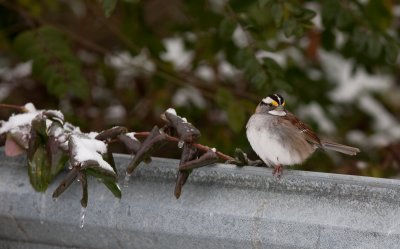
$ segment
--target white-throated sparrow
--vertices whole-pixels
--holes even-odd
[[[356,155],[360,150],[356,148],[328,141],[321,139],[312,131],[310,127],[301,121],[293,114],[285,110],[285,100],[280,94],[272,94],[263,99],[258,105],[255,112],[250,118],[246,126],[246,131],[247,137],[253,149],[261,159],[269,166],[274,167],[273,175],[281,176],[283,165],[290,165],[299,164],[303,162],[318,148],[333,150],[339,152],[350,155]]]

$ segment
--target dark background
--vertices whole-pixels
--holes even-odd
[[[68,121],[81,127],[83,131],[100,131],[116,125],[126,126],[132,131],[149,131],[155,124],[162,125],[159,115],[169,107],[173,107],[202,131],[201,143],[232,155],[237,146],[253,156],[245,135],[245,125],[260,99],[273,92],[281,93],[287,100],[287,108],[313,127],[323,137],[362,148],[362,153],[354,158],[333,153],[317,152],[304,164],[295,168],[307,170],[386,177],[398,176],[400,157],[400,111],[399,64],[400,4],[393,0],[345,1],[290,1],[270,0],[248,1],[167,1],[157,0],[141,1],[113,0],[91,1],[15,0],[0,2],[0,102],[19,105],[31,102],[39,109],[61,109]],[[175,144],[158,153],[162,156],[177,158],[181,154]],[[0,108],[0,120],[6,120],[12,111]]]

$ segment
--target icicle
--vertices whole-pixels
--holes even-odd
[[[183,148],[185,142],[182,140],[181,139],[178,143],[178,148]]]
[[[81,207],[80,216],[80,228],[83,228],[85,219],[86,212],[86,208],[85,207]]]
[[[45,213],[46,207],[46,197],[45,193],[43,193],[41,194],[40,203],[40,224],[44,224],[44,222],[46,211]]]
[[[123,187],[126,188],[129,186],[129,182],[131,174],[126,173],[124,180]]]

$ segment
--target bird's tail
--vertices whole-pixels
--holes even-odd
[[[332,150],[349,155],[356,155],[356,154],[361,151],[358,148],[352,147],[345,145],[340,144],[328,141],[321,141],[322,147],[322,148],[330,150]]]

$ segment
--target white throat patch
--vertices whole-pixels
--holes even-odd
[[[283,111],[272,110],[268,112],[269,114],[277,116],[284,116],[287,114],[285,113],[287,112]]]

